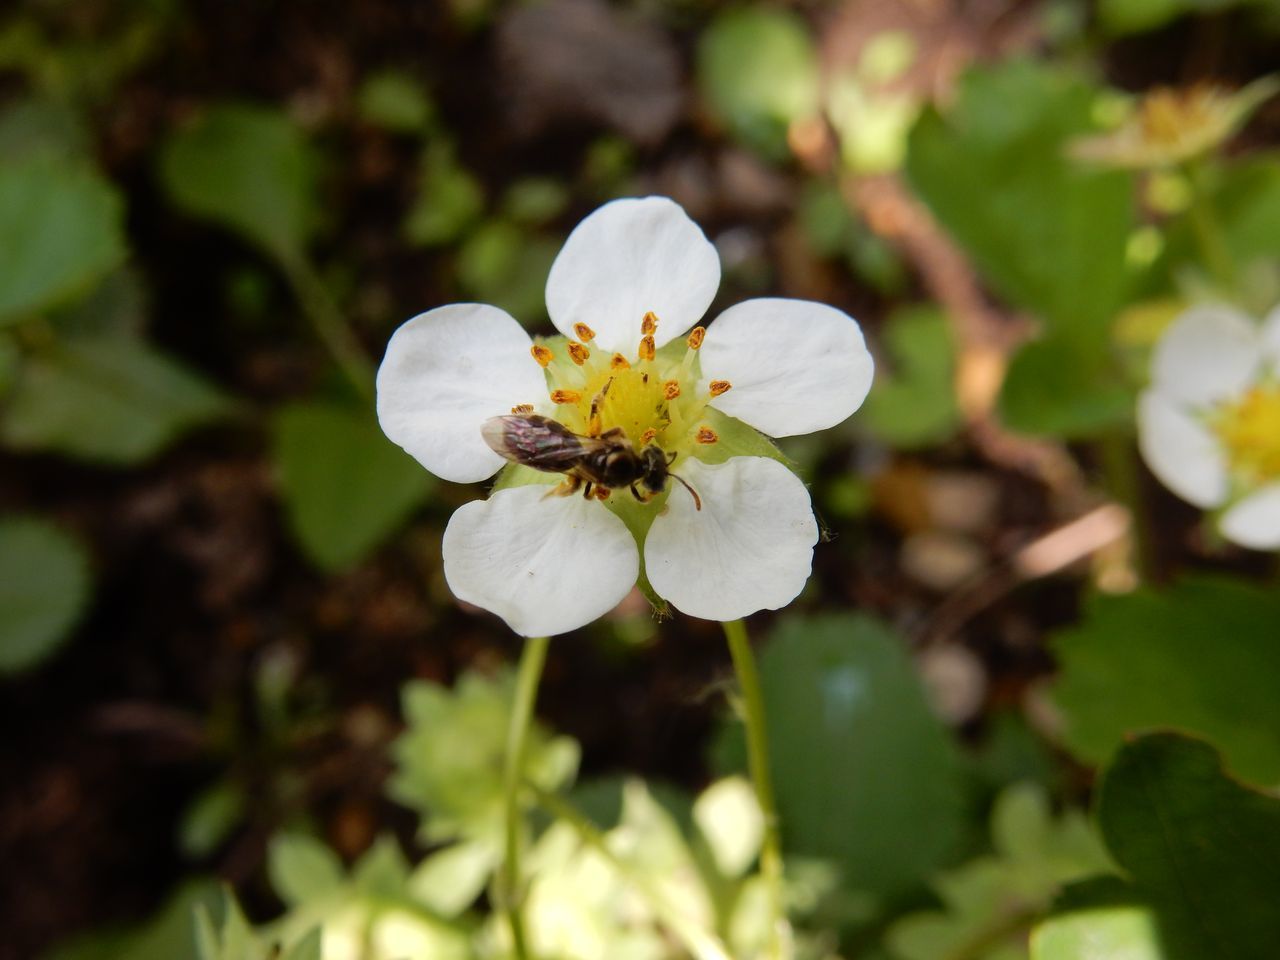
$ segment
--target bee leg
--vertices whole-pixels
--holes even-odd
[[[592,499],[593,491],[593,483],[589,482],[586,482],[583,492],[583,497],[586,501]]]
[[[636,500],[642,503],[647,503],[647,498],[642,495],[637,489],[634,483],[629,486],[629,488]]]
[[[566,476],[563,482],[554,487],[550,488],[544,496],[544,499],[553,496],[569,496],[576,492],[581,484],[580,478],[573,476]]]

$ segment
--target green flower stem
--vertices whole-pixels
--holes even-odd
[[[520,798],[528,737],[538,687],[545,661],[549,637],[526,639],[519,663],[514,701],[508,731],[503,781],[505,798],[505,856],[499,884],[500,898],[510,926],[515,957],[519,960],[530,960],[522,913],[523,893],[520,872],[520,860],[523,820]]]
[[[760,859],[761,874],[766,887],[769,916],[765,956],[771,960],[783,960],[783,926],[785,922],[782,906],[782,861],[778,819],[772,786],[762,690],[757,667],[743,620],[723,622],[723,626],[740,687],[746,732],[749,767],[758,803],[764,819],[764,829]]]
[[[1237,279],[1234,261],[1210,197],[1206,169],[1202,163],[1194,161],[1187,164],[1185,171],[1191,190],[1190,216],[1198,245],[1205,264],[1226,294],[1234,293]]]
[[[1130,515],[1134,554],[1134,562],[1141,580],[1148,583],[1158,574],[1155,563],[1157,556],[1150,517],[1141,488],[1141,470],[1138,451],[1132,433],[1116,431],[1103,436],[1099,442],[1099,453],[1105,481],[1111,495],[1126,507]]]
[[[374,395],[374,368],[365,351],[348,326],[344,317],[312,264],[302,257],[282,257],[280,261],[282,269],[316,335],[360,396],[371,399]]]
[[[680,941],[695,960],[732,960],[731,955],[723,942],[691,920],[642,874],[620,859],[608,845],[604,834],[576,808],[562,798],[531,783],[526,782],[527,787],[534,792],[540,805],[559,820],[567,824],[577,833],[580,840],[598,853],[630,884],[643,896],[661,924]]]

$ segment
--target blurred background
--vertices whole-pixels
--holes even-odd
[[[518,643],[497,619],[456,603],[441,576],[440,537],[451,511],[483,491],[436,481],[380,435],[370,381],[391,331],[416,312],[463,299],[498,304],[535,332],[549,332],[542,287],[560,243],[580,218],[611,197],[665,193],[681,203],[718,247],[725,276],[713,311],[759,294],[824,300],[857,317],[877,358],[877,383],[864,409],[838,429],[786,442],[826,531],[808,588],[785,615],[751,618],[763,656],[795,913],[807,955],[911,959],[1026,956],[1026,928],[1067,881],[1105,867],[1107,857],[1083,825],[1095,772],[1135,721],[1205,732],[1258,783],[1280,782],[1280,746],[1242,689],[1276,678],[1248,657],[1222,670],[1197,664],[1207,632],[1157,649],[1157,626],[1240,615],[1275,640],[1274,556],[1232,546],[1149,474],[1136,454],[1133,410],[1152,344],[1178,311],[1230,274],[1237,302],[1260,315],[1280,298],[1280,100],[1230,101],[1230,94],[1280,67],[1280,11],[1271,0],[818,0],[727,5],[696,0],[361,0],[15,0],[0,15],[0,924],[0,958],[191,957],[188,911],[227,881],[256,923],[314,901],[304,877],[381,863],[395,883],[445,839],[494,777],[439,746],[492,744]],[[600,623],[554,640],[539,700],[551,787],[564,786],[605,826],[634,776],[686,827],[693,795],[744,766],[720,625],[681,617],[658,621],[638,594]],[[1136,162],[1107,147],[1141,116],[1157,150],[1209,124],[1200,152]],[[1174,114],[1171,134],[1141,111],[1145,91],[1221,88],[1222,103]],[[431,907],[441,931],[481,927],[484,873],[461,905]],[[866,693],[854,714],[816,711],[813,690]],[[342,957],[457,956],[429,938],[430,952],[386,953],[369,938]],[[1178,593],[1144,593],[1190,571],[1215,573]],[[1213,244],[1194,225],[1200,199],[1214,209]],[[1200,673],[1212,690],[1178,686]]]

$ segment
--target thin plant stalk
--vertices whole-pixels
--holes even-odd
[[[549,643],[547,636],[525,640],[518,668],[515,695],[508,730],[504,771],[505,819],[505,856],[498,889],[511,932],[514,954],[517,960],[529,960],[530,956],[523,918],[523,890],[520,866],[523,820],[521,795],[529,729],[531,725],[536,697]]]
[[[782,903],[782,860],[778,819],[772,784],[763,697],[757,666],[744,623],[741,619],[724,622],[723,626],[740,688],[750,772],[757,800],[763,816],[764,828],[760,858],[761,875],[765,885],[769,915],[765,956],[770,960],[784,960],[783,931],[785,922]]]
[[[374,394],[374,368],[368,356],[347,324],[344,317],[313,266],[303,258],[283,258],[280,265],[317,337],[354,388],[363,398],[372,398]]]

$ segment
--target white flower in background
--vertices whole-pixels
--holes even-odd
[[[805,485],[777,459],[736,453],[768,451],[748,425],[777,438],[836,426],[860,406],[871,384],[873,364],[856,321],[832,307],[798,300],[756,299],[731,307],[709,326],[680,337],[702,317],[718,290],[720,267],[717,251],[679,206],[665,197],[614,200],[578,224],[552,266],[545,293],[549,315],[562,336],[535,344],[515,319],[493,305],[453,304],[422,313],[395,331],[377,376],[377,412],[384,432],[434,474],[454,482],[483,481],[505,465],[495,416],[549,417],[576,435],[611,436],[637,453],[655,446],[677,478],[661,492],[586,486],[583,496],[551,496],[564,477],[513,466],[488,499],[463,505],[451,518],[442,540],[445,575],[455,596],[500,615],[518,634],[552,635],[577,628],[604,614],[624,598],[643,571],[653,590],[686,614],[723,621],[782,606],[796,597],[808,578],[818,531]]]
[[[1224,508],[1217,522],[1225,538],[1255,550],[1280,548],[1280,308],[1274,309],[1262,324],[1225,305],[1189,309],[1172,324],[1157,344],[1152,363],[1151,386],[1140,397],[1138,413],[1139,441],[1144,458],[1157,477],[1181,498],[1204,509]]]

